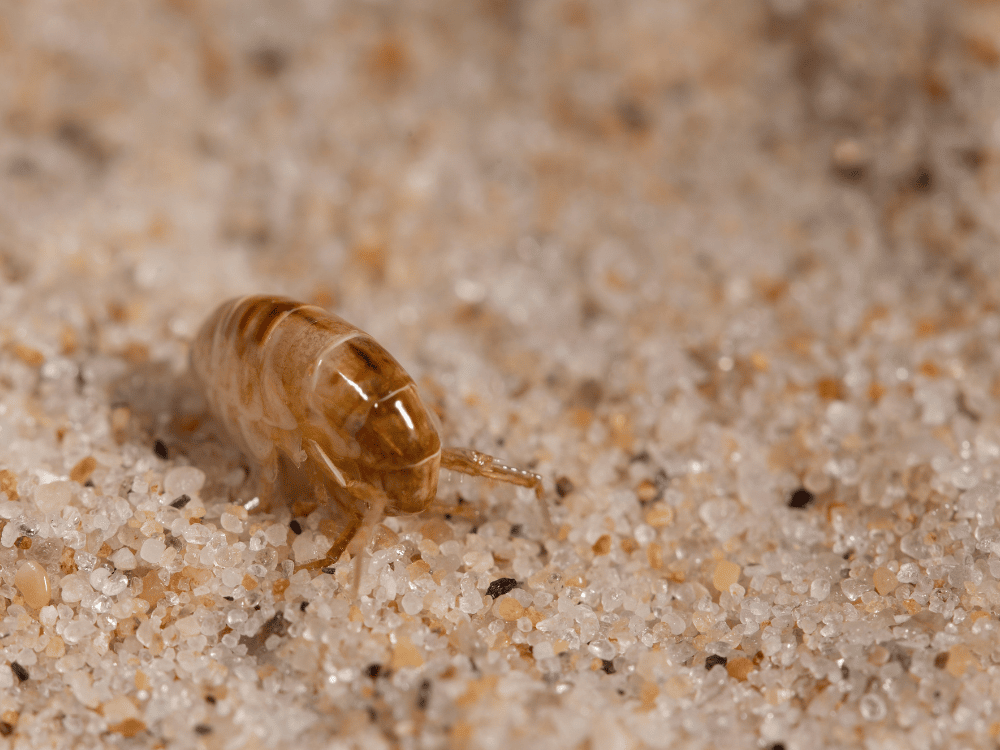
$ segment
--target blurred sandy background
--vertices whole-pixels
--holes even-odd
[[[750,549],[739,565],[759,564],[763,549],[793,549],[793,535],[760,538],[753,514],[784,512],[785,497],[803,484],[830,502],[880,504],[897,442],[923,430],[952,447],[997,423],[992,357],[1000,279],[1000,4],[984,0],[871,3],[830,0],[712,0],[392,2],[8,2],[0,5],[0,462],[18,476],[25,501],[37,483],[63,475],[96,445],[138,455],[169,433],[170,410],[129,403],[139,422],[115,436],[116,379],[152,366],[167,381],[184,371],[188,341],[207,312],[236,293],[271,291],[319,302],[371,332],[403,362],[444,416],[447,441],[497,452],[542,471],[550,488],[562,476],[587,497],[556,512],[582,571],[605,557],[624,574],[698,584],[716,598],[711,568],[741,532]],[[808,714],[810,683],[760,683],[746,693],[676,685],[701,685],[706,647],[685,594],[670,606],[688,618],[676,633],[641,639],[658,621],[600,624],[619,649],[590,651],[584,641],[543,664],[515,649],[508,668],[524,676],[501,693],[437,692],[426,724],[320,720],[295,683],[322,692],[323,675],[291,671],[274,693],[274,717],[291,728],[268,743],[502,747],[508,742],[587,748],[674,746],[807,747],[821,735],[833,746],[964,737],[968,748],[997,740],[988,705],[976,703],[969,724],[942,709],[929,730],[921,709],[857,719],[863,687],[843,686],[844,703]],[[675,539],[659,538],[667,561],[634,534],[657,479],[700,475],[738,443],[745,462],[710,486],[677,479]],[[102,723],[35,728],[24,718],[57,700],[60,672],[39,657],[49,688],[10,687],[5,746],[45,746]],[[220,732],[190,732],[166,710],[127,740],[113,732],[102,741],[227,747]],[[973,696],[996,695],[995,664],[980,653]],[[588,667],[598,651],[617,667],[596,669],[584,692],[565,674]],[[810,523],[827,550],[844,541],[820,515]],[[697,491],[740,501],[699,515]],[[861,430],[830,403],[875,412]],[[394,686],[409,712],[418,681]],[[682,644],[654,666],[640,655]],[[530,524],[532,510],[521,503],[510,517]],[[457,640],[451,657],[483,647]],[[77,372],[92,389],[73,392]]]
[[[561,272],[538,292],[556,306],[574,295],[582,308],[617,311],[604,297],[631,296],[684,308],[677,280],[697,276],[696,297],[723,286],[732,263],[747,264],[743,277],[785,284],[818,273],[860,275],[867,269],[991,282],[996,211],[991,199],[996,139],[996,9],[991,2],[875,4],[798,1],[734,3],[528,3],[500,0],[457,4],[201,3],[180,0],[163,3],[10,3],[2,16],[4,278],[39,295],[74,278],[60,294],[94,295],[94,325],[108,321],[100,307],[142,307],[149,322],[170,320],[179,337],[226,293],[267,286],[318,298],[357,315],[392,305],[414,338],[439,327],[459,303],[487,297],[512,339],[523,338],[545,306],[494,269],[549,266]],[[154,349],[165,346],[155,326],[133,335]]]

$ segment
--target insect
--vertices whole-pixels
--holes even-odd
[[[440,468],[533,488],[542,499],[542,479],[538,474],[512,467],[492,457],[472,450],[442,448],[435,417],[421,400],[414,382],[399,363],[367,333],[321,308],[278,296],[250,296],[225,302],[205,322],[191,345],[191,362],[212,410],[244,452],[257,462],[263,505],[267,506],[277,497],[299,497],[308,492],[331,506],[332,515],[342,528],[324,557],[301,567],[317,570],[334,565],[363,528],[372,529],[384,516],[422,512],[435,500]],[[543,503],[546,524],[550,523]]]

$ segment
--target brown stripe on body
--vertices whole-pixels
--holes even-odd
[[[260,299],[252,302],[246,299],[243,303],[244,309],[236,323],[236,327],[237,333],[241,336],[245,335],[253,320],[257,315],[262,302]]]
[[[321,323],[321,320],[310,312],[305,306],[300,306],[293,311],[292,315],[310,325],[317,325]]]
[[[378,376],[384,372],[387,363],[385,359],[374,356],[375,352],[370,352],[370,347],[364,346],[367,342],[350,341],[345,343],[345,347],[355,356],[361,359],[372,372],[373,375]]]
[[[323,354],[328,351],[331,344],[348,337],[365,335],[361,330],[339,317],[320,308],[308,305],[303,305],[294,309],[283,319],[280,335],[275,335],[268,343],[268,357],[276,371],[294,371],[286,373],[294,377],[308,377],[312,367]]]
[[[302,306],[301,304],[288,299],[264,297],[246,299],[242,304],[245,308],[236,322],[236,334],[233,339],[237,353],[240,357],[257,355],[278,323],[282,320],[283,314]]]
[[[336,315],[316,306],[308,305],[302,305],[291,312],[288,318],[305,325],[312,334],[319,335],[331,340],[335,340],[347,335],[356,334],[365,334],[362,330]]]
[[[251,334],[251,340],[259,346],[264,344],[276,324],[280,321],[282,314],[293,310],[300,305],[290,300],[280,300],[272,303],[269,308],[259,317],[261,317]]]
[[[339,347],[330,348],[346,337],[362,335],[359,329],[335,315],[315,306],[302,305],[294,308],[286,315],[261,348],[261,369],[265,377],[275,377],[285,392],[296,395],[288,397],[293,407],[307,409],[314,386],[316,368],[322,365],[324,356],[334,356]]]
[[[342,343],[347,356],[340,363],[344,375],[362,387],[368,395],[378,401],[386,395],[406,386],[413,382],[401,365],[377,342],[366,334]]]

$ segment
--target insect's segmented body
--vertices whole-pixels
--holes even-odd
[[[337,507],[345,528],[321,564],[333,564],[369,515],[412,513],[426,509],[435,498],[440,466],[540,489],[539,476],[503,465],[488,456],[465,450],[443,450],[433,417],[420,398],[412,379],[392,356],[365,332],[321,308],[274,296],[251,296],[226,302],[208,318],[193,342],[190,359],[214,413],[260,468],[266,505],[276,486],[306,488]]]
[[[299,468],[308,459],[319,462],[336,484],[345,489],[363,485],[384,490],[388,498],[387,514],[423,511],[435,496],[441,448],[440,439],[409,375],[384,348],[361,330],[318,307],[270,296],[251,296],[225,303],[208,319],[195,341],[191,356],[195,371],[205,385],[211,407],[242,446],[261,465],[266,479],[275,479],[281,453]]]

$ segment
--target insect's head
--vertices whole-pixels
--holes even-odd
[[[367,418],[354,437],[362,449],[359,463],[367,464],[371,482],[380,482],[389,500],[388,511],[392,513],[415,513],[426,509],[436,496],[440,458],[440,440],[427,409],[411,382],[409,386],[373,404]]]
[[[340,442],[340,447],[332,450],[331,457],[347,460],[344,465],[357,468],[347,470],[344,474],[360,473],[355,479],[384,492],[388,499],[387,512],[394,514],[420,512],[430,504],[436,495],[441,444],[432,416],[420,398],[413,382],[396,360],[379,344],[366,335],[360,335],[345,342],[327,355],[315,376],[314,401],[328,427],[329,440]]]

